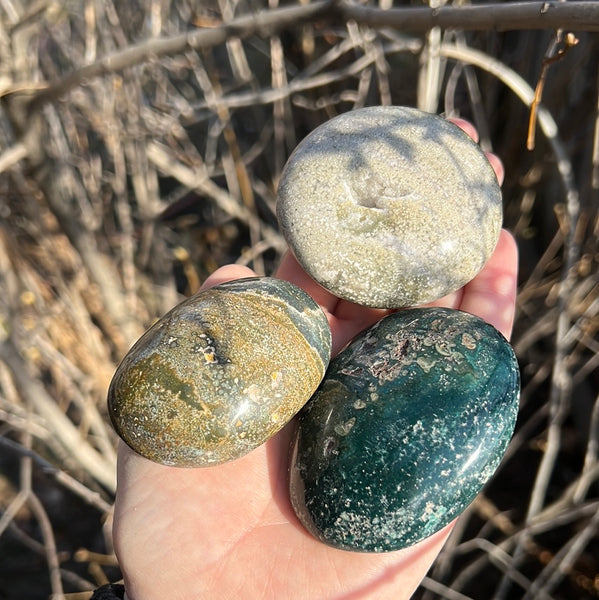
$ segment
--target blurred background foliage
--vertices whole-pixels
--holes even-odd
[[[462,29],[369,27],[354,18],[320,18],[308,0],[285,6],[300,12],[278,18],[278,0],[150,0],[106,1],[0,0],[0,599],[87,598],[95,585],[120,578],[110,543],[111,506],[115,489],[115,437],[107,420],[105,395],[115,365],[145,328],[185,296],[193,293],[216,267],[233,262],[247,264],[260,274],[271,274],[285,250],[274,216],[275,194],[282,167],[296,144],[320,123],[346,110],[377,104],[407,105],[471,120],[478,127],[482,148],[497,153],[505,163],[505,226],[515,234],[520,248],[519,297],[513,342],[522,368],[523,390],[517,432],[499,472],[466,513],[416,596],[421,599],[599,598],[599,385],[599,220],[599,35],[592,31]],[[527,149],[530,104],[540,79],[544,85],[534,148]],[[392,0],[381,0],[372,6],[385,11]],[[223,32],[224,23],[243,25]]]

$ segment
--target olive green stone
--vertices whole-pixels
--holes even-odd
[[[495,173],[483,152],[461,129],[441,117],[410,108],[378,106],[351,111],[328,121],[308,135],[293,152],[282,174],[277,197],[277,214],[281,230],[299,262],[316,281],[339,297],[367,306],[387,308],[407,307],[430,302],[460,288],[481,270],[496,246],[502,222],[502,197]]]
[[[437,307],[403,310],[389,316],[365,332],[333,360],[318,391],[300,413],[290,469],[290,491],[293,507],[304,526],[324,543],[341,549],[374,552],[389,551],[407,547],[432,535],[460,515],[497,469],[512,435],[518,410],[519,372],[514,352],[501,334],[490,325],[467,313]]]
[[[300,409],[315,391],[323,376],[330,358],[331,336],[326,317],[311,297],[290,283],[272,278],[248,278],[225,283],[199,293],[175,307],[142,336],[119,365],[111,383],[108,396],[109,412],[116,431],[129,446],[148,459],[164,464],[185,467],[199,467],[222,463],[242,456],[263,443],[280,430]]]

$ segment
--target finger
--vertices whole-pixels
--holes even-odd
[[[424,306],[451,308],[449,309],[458,309],[461,304],[463,296],[464,288],[460,288],[460,289],[430,303]]]
[[[474,125],[468,121],[464,119],[458,118],[449,118],[448,120],[457,126],[461,129],[474,141],[478,144],[479,138],[478,131]]]
[[[342,299],[337,306],[329,321],[331,329],[332,339],[332,356],[334,356],[339,352],[358,334],[369,327],[373,325],[391,312],[388,310],[365,307]]]
[[[257,277],[256,273],[249,268],[241,265],[230,264],[219,268],[215,271],[205,280],[200,289],[200,290],[204,290],[226,282],[242,278]]]
[[[487,152],[485,154],[492,167],[495,172],[498,182],[501,186],[503,183],[505,174],[505,170],[502,162],[500,158],[496,154]]]
[[[465,119],[457,118],[450,118],[448,120],[456,125],[461,129],[474,141],[478,143],[479,139],[478,132],[474,125]],[[495,172],[498,181],[500,185],[503,183],[505,173],[502,161],[495,153],[485,152],[485,154],[492,167]]]
[[[322,307],[329,321],[332,337],[332,356],[336,355],[353,337],[385,316],[390,311],[379,309],[369,308],[340,299],[315,282],[304,270],[290,251],[284,256],[275,276],[291,282],[303,289]]]
[[[496,327],[506,338],[510,337],[514,320],[517,285],[518,254],[516,242],[509,232],[502,230],[497,246],[493,254],[481,272],[470,282],[464,287],[462,300],[459,307],[462,310],[478,316]]]
[[[307,293],[326,311],[332,313],[335,309],[339,301],[337,297],[321,286],[307,274],[289,250],[284,256],[275,274],[276,277],[290,282],[301,288]]]

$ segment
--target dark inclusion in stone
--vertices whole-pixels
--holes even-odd
[[[389,551],[407,547],[435,533],[456,518],[472,501],[497,468],[511,439],[517,414],[519,395],[519,370],[513,350],[503,336],[490,325],[467,313],[443,308],[423,308],[398,311],[364,332],[332,362],[317,392],[300,413],[290,471],[290,490],[293,507],[304,526],[324,543],[341,549],[374,552]]]

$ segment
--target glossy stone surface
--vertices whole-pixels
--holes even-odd
[[[142,336],[118,367],[110,386],[108,397],[109,412],[116,431],[129,446],[147,458],[167,465],[197,467],[217,464],[240,457],[260,445],[281,429],[312,395],[323,377],[330,357],[331,337],[326,317],[312,298],[290,283],[272,278],[248,278],[225,283],[197,294],[174,308]]]
[[[403,107],[370,107],[346,113],[323,124],[304,139],[294,151],[283,172],[278,191],[277,214],[281,230],[299,262],[313,278],[336,295],[362,305],[387,308],[408,307],[433,301],[461,287],[480,271],[496,246],[502,222],[502,198],[494,171],[480,148],[458,127],[438,116]]]
[[[513,432],[519,400],[519,369],[511,347],[495,328],[466,313],[436,307],[398,311],[363,333],[334,360],[317,392],[301,412],[290,467],[290,494],[295,511],[306,528],[325,543],[341,549],[374,552],[389,551],[407,547],[435,533],[459,515],[468,506],[499,465]]]

